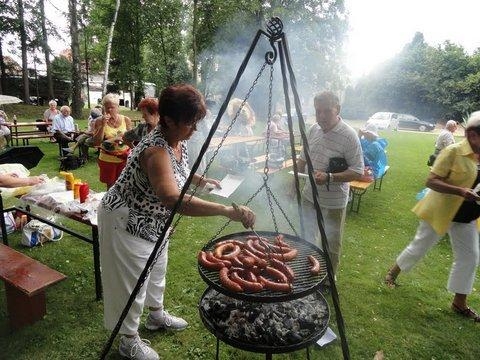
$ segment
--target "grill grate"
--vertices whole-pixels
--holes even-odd
[[[219,272],[215,270],[209,270],[198,264],[199,273],[205,282],[219,292],[233,298],[250,301],[261,302],[275,302],[292,300],[303,297],[317,290],[326,276],[326,266],[323,252],[316,246],[298,237],[287,234],[282,234],[284,237],[284,242],[298,250],[298,256],[287,264],[295,271],[295,278],[293,282],[293,289],[290,293],[277,292],[265,289],[259,292],[252,293],[244,292],[241,293],[233,292],[223,286],[219,279]],[[254,232],[241,232],[223,236],[208,243],[203,247],[202,251],[212,251],[216,243],[230,239],[234,239],[246,242],[248,236],[254,236]],[[307,259],[307,255],[312,255],[318,259],[320,263],[320,272],[317,276],[310,273],[310,265]],[[272,232],[262,231],[264,232],[257,232],[261,237],[265,237],[271,239],[280,234]]]

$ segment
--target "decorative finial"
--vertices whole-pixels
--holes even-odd
[[[280,18],[276,17],[272,17],[267,23],[266,25],[267,31],[272,38],[277,38],[281,36],[283,32],[283,24]]]

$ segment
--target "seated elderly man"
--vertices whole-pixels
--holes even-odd
[[[73,118],[70,115],[71,111],[69,106],[62,106],[59,114],[54,117],[50,131],[57,141],[59,145],[62,150],[60,155],[64,156],[69,152],[62,149],[68,148],[68,144],[75,141],[75,127]]]

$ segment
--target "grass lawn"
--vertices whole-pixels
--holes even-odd
[[[380,192],[369,189],[363,199],[359,214],[348,213],[338,283],[341,309],[345,321],[347,338],[352,359],[372,359],[376,351],[383,350],[386,359],[480,359],[480,346],[478,340],[478,326],[452,313],[449,308],[452,297],[445,289],[452,258],[452,254],[448,240],[443,240],[410,273],[401,275],[398,289],[389,289],[383,285],[383,276],[398,254],[411,239],[417,226],[417,220],[410,210],[416,201],[415,196],[423,187],[428,171],[426,161],[433,148],[435,135],[401,131],[381,133],[389,141],[388,152],[390,167]],[[19,241],[20,235],[16,233],[9,236],[11,246],[67,275],[68,279],[47,290],[47,316],[41,321],[15,332],[8,330],[4,288],[0,288],[0,346],[2,359],[96,359],[110,334],[103,329],[102,317],[103,305],[95,300],[92,253],[90,245],[68,236],[57,243],[51,243],[32,249],[22,247]],[[189,322],[189,328],[179,333],[150,332],[140,327],[141,336],[150,340],[163,359],[215,359],[215,337],[203,326],[198,314],[197,304],[206,286],[198,274],[196,266],[196,252],[214,236],[226,220],[219,218],[193,218],[183,217],[171,241],[165,305],[170,312],[183,317]],[[284,196],[286,184],[291,180],[283,171],[272,176],[270,185],[288,216],[296,224],[296,207],[291,200]],[[38,167],[32,170],[32,174],[46,173],[51,177],[58,174],[57,145],[38,140],[37,145],[46,153]],[[75,176],[88,181],[92,190],[103,191],[105,187],[98,182],[98,172],[95,159],[91,159],[87,165],[74,171]],[[272,221],[264,196],[257,196],[251,204],[259,216],[257,230],[272,230]],[[265,355],[239,350],[221,343],[220,348],[220,360],[264,359]],[[232,198],[224,201],[245,202],[261,184],[261,177],[250,176]],[[342,354],[339,340],[323,349],[311,347],[310,359],[342,359]],[[305,350],[287,354],[272,355],[274,359],[306,359]],[[470,298],[470,306],[480,310],[479,292],[475,289]],[[58,219],[89,235],[89,229],[63,218]],[[275,213],[281,231],[289,231],[280,214]],[[117,340],[109,354],[108,359],[118,359]],[[330,327],[338,334],[332,306]],[[232,233],[241,230],[237,224],[227,228],[224,233]]]

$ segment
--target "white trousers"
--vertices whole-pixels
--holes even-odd
[[[320,206],[320,207],[324,221],[324,228],[327,240],[329,251],[329,255],[332,265],[334,275],[336,274],[339,264],[346,213],[346,208],[334,209],[325,208]],[[317,214],[312,202],[304,200],[302,203],[302,207],[305,229],[305,240],[311,242],[323,250],[320,233],[317,221]]]
[[[107,211],[101,205],[98,209],[98,220],[100,251],[100,257],[104,304],[104,324],[107,329],[113,330],[142,272],[155,244],[134,236],[126,232],[125,227],[128,216],[128,208],[124,207],[113,211]],[[166,243],[155,264],[149,276],[145,281],[122,324],[119,333],[126,335],[133,335],[137,333],[144,306],[163,308],[163,303],[166,278],[165,280],[168,256],[168,237],[165,238]]]
[[[448,230],[449,235],[454,257],[448,281],[447,288],[451,293],[466,294],[470,294],[472,290],[476,271],[479,261],[479,239],[476,221],[468,223],[460,223],[452,222]],[[433,229],[429,224],[421,220],[413,240],[402,252],[395,261],[402,271],[408,271],[442,238]]]

